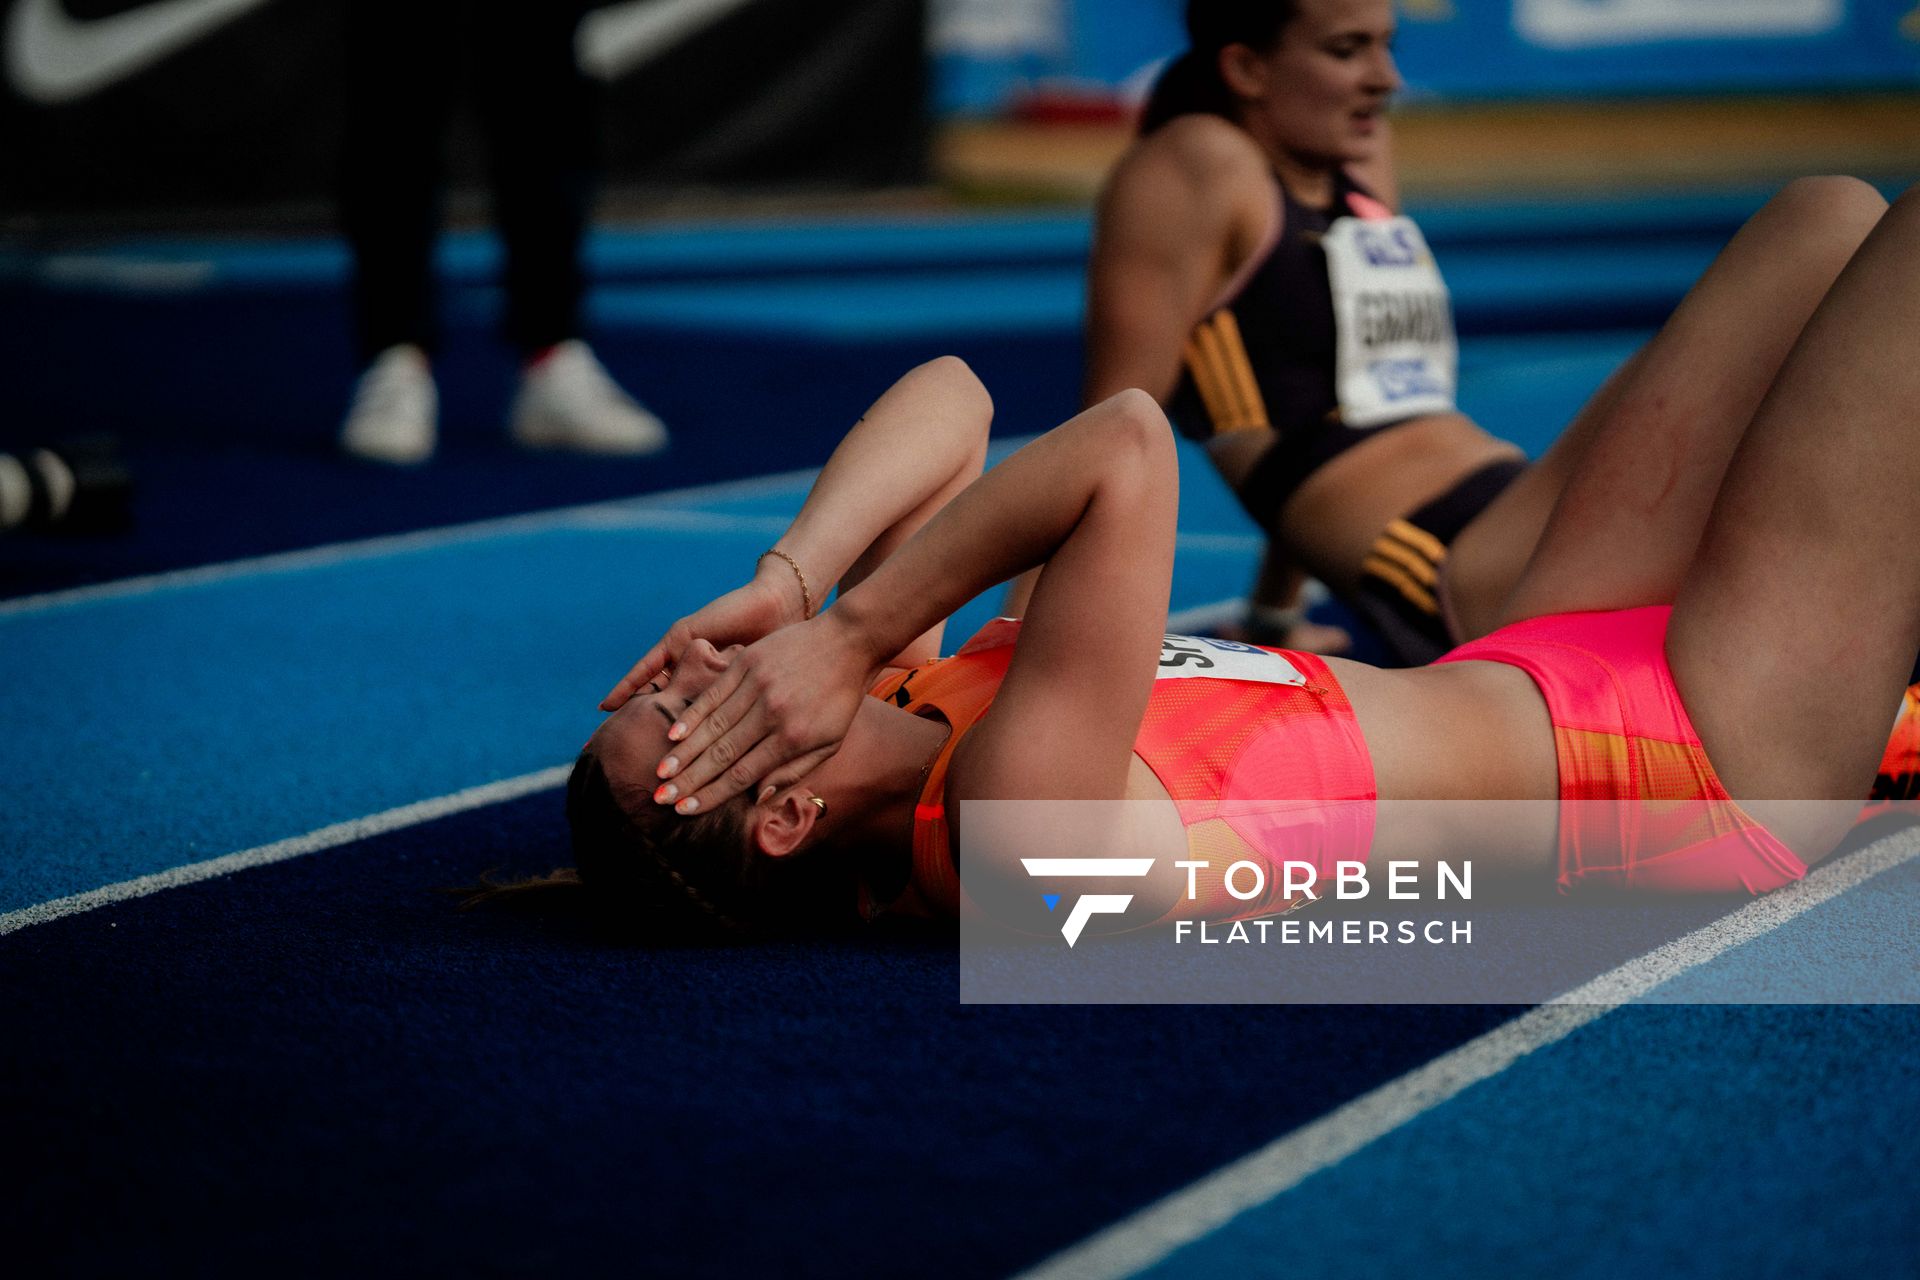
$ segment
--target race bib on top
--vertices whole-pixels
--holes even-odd
[[[1305,675],[1283,656],[1251,645],[1210,638],[1168,634],[1164,636],[1156,679],[1204,678],[1256,682],[1280,685],[1303,686],[1308,682]]]
[[[1255,646],[1213,638],[1165,634],[1155,679],[1209,678],[1295,686],[1307,685],[1307,677],[1282,655]],[[985,625],[958,651],[962,655],[1010,646],[1017,642],[1021,623],[1015,618],[998,618]]]
[[[1367,219],[1343,217],[1334,220],[1323,238],[1331,288],[1336,330],[1336,387],[1342,418],[1348,426],[1367,427],[1416,415],[1453,411],[1458,356],[1448,291],[1419,227],[1409,218]]]

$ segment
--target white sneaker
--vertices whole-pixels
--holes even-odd
[[[362,458],[397,465],[413,465],[427,460],[435,449],[437,429],[437,394],[426,356],[421,347],[400,343],[381,352],[361,376],[339,438],[343,449]]]
[[[657,452],[668,444],[668,433],[661,421],[636,403],[616,384],[585,343],[576,339],[562,342],[523,375],[511,412],[511,434],[519,444],[532,448],[564,449],[603,454],[641,455]]]

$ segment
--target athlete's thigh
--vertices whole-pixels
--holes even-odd
[[[1598,402],[1584,439],[1560,461],[1570,471],[1529,559],[1500,612],[1501,622],[1559,612],[1629,607],[1673,601],[1698,543],[1730,456],[1813,310],[1886,206],[1875,190],[1852,179],[1820,179],[1794,182],[1742,227],[1653,340],[1624,370],[1616,388]]]
[[[1530,465],[1457,535],[1448,550],[1443,579],[1443,593],[1451,627],[1461,642],[1482,636],[1499,625],[1503,607],[1525,569],[1567,481],[1606,419],[1623,383],[1630,378],[1639,358],[1638,352],[1606,380],[1541,458]]]
[[[1913,406],[1920,403],[1920,365],[1907,338],[1920,330],[1920,197],[1910,193],[1887,215],[1830,292],[1782,370],[1731,464],[1676,604],[1667,650],[1687,706],[1715,765],[1736,797],[1857,798],[1865,795],[1920,639],[1920,544],[1910,534],[1915,495],[1920,493],[1920,433],[1913,430]]]

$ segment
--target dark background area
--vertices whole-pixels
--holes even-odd
[[[132,227],[322,224],[329,218],[344,94],[342,5],[335,0],[269,0],[140,72],[97,93],[54,104],[30,100],[9,77],[0,96],[0,155],[6,155],[7,179],[0,183],[0,227],[19,232],[107,230]],[[924,4],[916,0],[757,0],[739,7],[605,86],[607,179],[612,185],[650,190],[712,184],[737,191],[863,189],[921,182],[927,177],[928,115]],[[447,172],[455,190],[477,188],[483,176],[483,152],[469,113],[450,147]],[[67,14],[82,23],[151,7],[131,0],[59,0]]]

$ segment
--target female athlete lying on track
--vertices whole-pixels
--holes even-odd
[[[1162,412],[1144,392],[1117,394],[978,476],[991,405],[969,370],[952,359],[917,368],[887,392],[839,447],[794,523],[744,585],[675,625],[606,699],[613,710],[578,760],[567,795],[580,881],[611,901],[751,927],[890,910],[956,913],[957,800],[1135,798],[1168,804],[1187,828],[1217,800],[1296,799],[1367,811],[1375,798],[1605,799],[1718,801],[1716,823],[1676,848],[1627,845],[1599,858],[1554,818],[1477,857],[1560,885],[1757,893],[1795,880],[1842,836],[1847,819],[1767,803],[1776,798],[1842,800],[1866,796],[1920,638],[1920,579],[1911,542],[1891,541],[1920,489],[1920,367],[1909,347],[1920,326],[1920,193],[1892,207],[1849,179],[1796,182],[1744,229],[1626,376],[1500,612],[1500,628],[1425,669],[1387,670],[1312,655],[1255,651],[1232,679],[1160,679],[1176,519],[1175,443]],[[1037,564],[1045,567],[1022,624],[996,624],[956,656],[933,662],[943,618],[974,594]],[[1365,858],[1365,833],[1340,819],[1287,858]],[[1185,878],[1163,858],[1142,894],[1178,909]],[[1395,858],[1440,857],[1434,832],[1391,832]],[[1213,898],[1187,909],[1261,914],[1277,906]],[[1648,381],[1688,408],[1646,404]],[[1792,245],[1792,251],[1756,265],[1760,245]],[[829,583],[842,594],[815,616]]]

